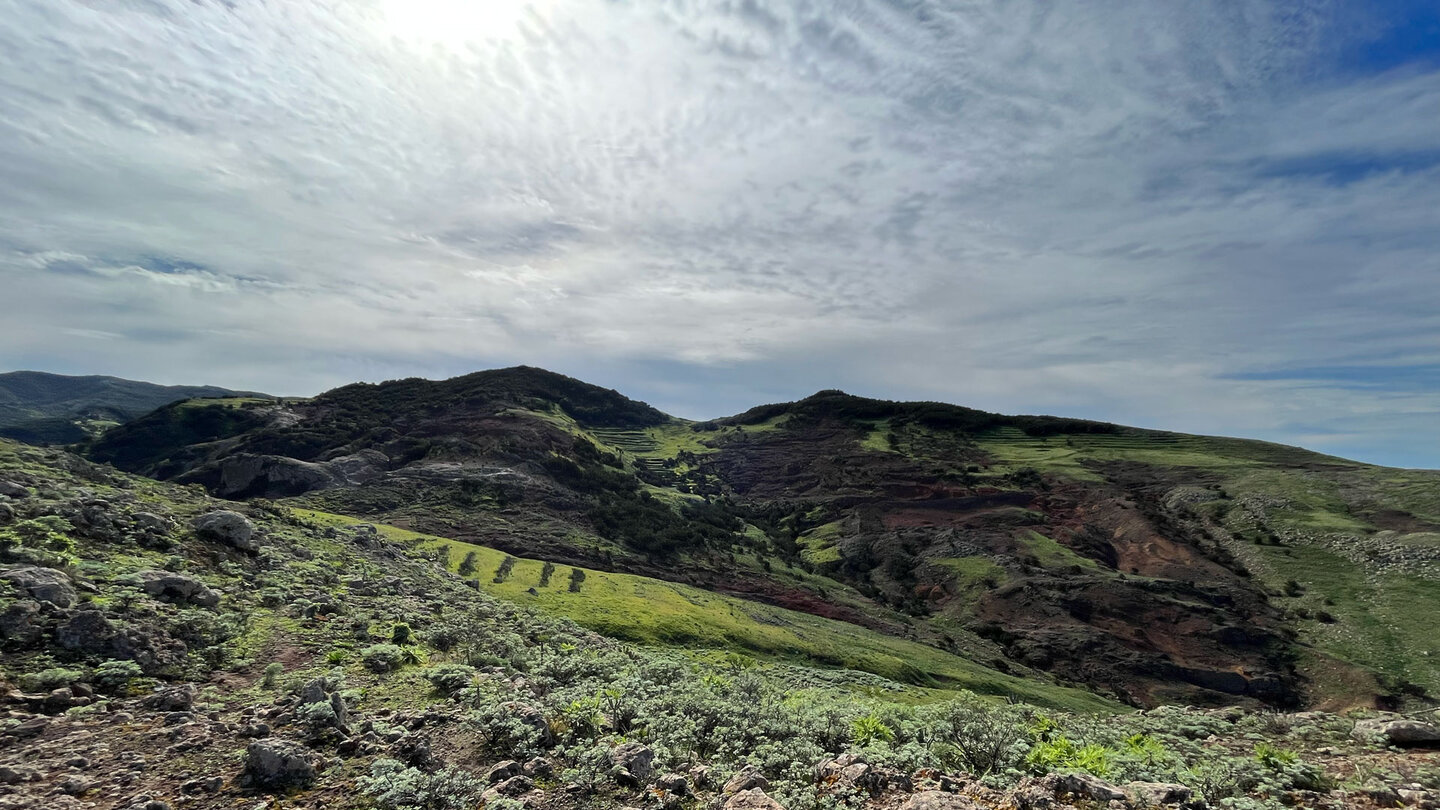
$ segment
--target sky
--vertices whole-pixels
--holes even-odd
[[[309,395],[351,381],[446,376],[516,364],[537,365],[616,389],[680,416],[706,419],[832,387],[879,398],[940,400],[1006,413],[1051,413],[1164,429],[1268,439],[1375,463],[1440,469],[1440,6],[1407,0],[1045,3],[893,0],[0,0],[0,366]]]

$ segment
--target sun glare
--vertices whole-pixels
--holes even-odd
[[[383,24],[389,34],[408,40],[458,46],[471,42],[510,38],[518,32],[520,24],[528,15],[541,13],[543,0],[383,0],[381,4]]]

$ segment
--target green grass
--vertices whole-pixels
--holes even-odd
[[[692,587],[639,576],[583,569],[587,575],[578,594],[567,590],[571,566],[558,566],[547,588],[538,587],[543,561],[519,558],[508,580],[495,584],[493,574],[506,555],[498,550],[375,524],[385,537],[429,549],[450,545],[450,565],[455,569],[468,552],[475,552],[478,564],[477,579],[482,591],[565,618],[608,636],[644,644],[695,649],[744,650],[760,657],[870,672],[899,682],[940,689],[962,689],[1074,711],[1111,712],[1122,710],[1118,704],[1084,691],[1008,676],[973,662],[916,642],[889,637],[854,625],[717,594]],[[296,509],[296,515],[322,525],[349,526],[359,521],[337,515]]]
[[[952,581],[958,592],[956,603],[963,607],[961,612],[968,613],[984,592],[992,587],[1003,585],[1008,579],[1008,573],[990,558],[985,556],[968,556],[934,559],[933,564],[942,567],[952,575]]]
[[[1440,616],[1440,582],[1394,574],[1368,574],[1359,565],[1329,550],[1311,546],[1287,547],[1257,547],[1276,582],[1266,583],[1279,588],[1285,579],[1296,579],[1307,588],[1303,598],[1281,600],[1284,604],[1328,611],[1339,620],[1331,625],[1314,621],[1302,623],[1304,639],[1322,651],[1342,659],[1403,678],[1435,691],[1440,690],[1440,661],[1427,653],[1435,649],[1434,617]]]
[[[1051,568],[1078,566],[1090,569],[1098,569],[1099,565],[1096,561],[1078,554],[1063,546],[1053,539],[1034,531],[1027,531],[1018,539],[1021,547],[1035,556],[1044,567]]]
[[[814,565],[821,566],[841,562],[841,555],[835,544],[842,532],[842,522],[831,522],[815,528],[799,536],[796,541],[801,548],[801,558]]]

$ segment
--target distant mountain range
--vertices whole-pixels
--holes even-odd
[[[35,444],[67,444],[86,440],[107,428],[128,421],[169,403],[185,399],[266,395],[208,386],[167,386],[106,376],[70,376],[32,371],[16,371],[0,374],[0,436]]]

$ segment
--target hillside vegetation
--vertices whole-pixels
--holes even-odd
[[[1285,714],[1177,707],[1134,713],[1064,689],[986,676],[967,664],[875,634],[854,633],[848,645],[843,625],[633,576],[520,560],[488,548],[261,501],[237,507],[187,487],[126,475],[57,451],[0,442],[0,699],[0,807],[58,809],[270,806],[452,810],[532,808],[906,808],[1113,807],[1362,808],[1431,802],[1440,782],[1436,751],[1394,747],[1398,731],[1439,728],[1382,714]],[[886,678],[884,664],[864,669],[867,655],[896,655],[914,665]],[[847,650],[861,658],[819,665],[824,650]],[[964,682],[1010,696],[1010,702],[957,688]],[[635,643],[586,629],[586,624],[638,636]]]
[[[165,404],[182,400],[211,397],[264,396],[256,394],[246,394],[212,386],[165,386],[105,376],[69,376],[29,371],[0,373],[0,436],[36,444],[68,444],[86,440],[116,425],[143,415]]]

